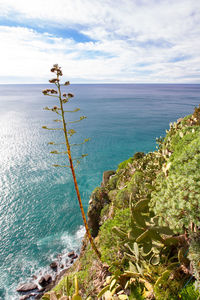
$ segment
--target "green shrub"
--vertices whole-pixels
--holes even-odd
[[[160,225],[166,224],[170,226],[170,228],[177,232],[182,233],[184,228],[188,229],[192,222],[198,226],[200,225],[200,146],[200,127],[195,129],[190,126],[190,130],[184,135],[176,134],[172,140],[172,147],[174,151],[168,162],[169,168],[167,177],[163,173],[158,176],[156,180],[157,185],[156,192],[152,193],[151,206],[155,214],[160,217]]]
[[[131,225],[130,210],[129,208],[123,210],[119,210],[115,212],[115,216],[113,219],[109,219],[101,226],[99,234],[99,245],[101,250],[102,256],[102,261],[107,262],[110,266],[113,262],[118,261],[119,263],[122,257],[120,251],[119,244],[120,240],[119,238],[111,229],[115,226],[121,227],[119,228],[124,231],[127,232]]]
[[[122,162],[118,165],[118,167],[117,172],[122,169],[125,169],[127,165],[132,163],[133,161],[133,157],[130,157],[129,159]]]
[[[111,178],[109,180],[107,187],[109,190],[114,190],[116,187],[118,179],[118,175],[117,174],[113,176],[111,176]]]
[[[158,300],[175,300],[182,299],[178,296],[179,294],[179,292],[183,286],[183,279],[179,280],[173,279],[175,280],[170,280],[168,279],[161,285],[155,288],[154,287],[155,299]],[[189,300],[189,298],[187,299]]]
[[[177,158],[181,152],[182,154],[184,149],[186,150],[189,143],[193,142],[195,140],[199,140],[200,132],[200,127],[198,126],[190,126],[192,127],[187,127],[180,130],[172,137],[171,142],[171,151],[174,152],[170,158],[170,161]]]
[[[128,207],[129,203],[129,193],[127,189],[128,188],[124,188],[124,189],[119,190],[116,196],[116,199],[115,204],[116,208],[123,208],[123,209]]]
[[[196,290],[195,289],[194,285],[195,284],[191,283],[189,284],[184,288],[182,290],[179,294],[179,299],[186,300],[196,300],[200,299],[200,293]]]

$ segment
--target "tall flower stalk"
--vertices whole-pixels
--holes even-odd
[[[69,165],[52,165],[58,167],[70,167],[72,175],[75,189],[80,208],[87,236],[90,242],[92,247],[99,259],[102,257],[96,246],[91,235],[87,222],[83,207],[81,198],[77,181],[75,171],[75,167],[72,161],[76,161],[77,165],[80,163],[80,159],[88,155],[84,154],[79,158],[72,159],[71,150],[71,146],[83,144],[90,139],[85,139],[83,143],[77,144],[70,144],[69,139],[75,132],[75,130],[66,128],[68,124],[79,122],[87,117],[83,116],[79,118],[81,119],[75,121],[69,122],[65,122],[65,112],[76,112],[81,109],[77,108],[71,111],[64,111],[64,104],[68,102],[74,95],[70,93],[66,94],[66,93],[62,94],[61,87],[62,85],[67,86],[71,83],[68,81],[63,84],[60,83],[60,78],[63,74],[61,69],[56,63],[50,71],[56,74],[56,78],[49,80],[50,83],[55,84],[57,88],[56,90],[52,89],[47,89],[43,90],[43,94],[48,96],[55,97],[59,99],[59,106],[54,106],[53,108],[45,107],[44,110],[49,110],[54,112],[62,118],[54,120],[56,122],[62,122],[64,128],[48,128],[47,126],[43,126],[44,129],[53,130],[63,130],[65,139],[65,143],[67,151],[61,152],[56,151],[58,150],[51,151],[52,154],[67,154],[69,161]],[[58,145],[51,141],[49,144],[54,145]]]

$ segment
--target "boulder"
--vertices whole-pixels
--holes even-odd
[[[72,251],[68,253],[67,256],[71,258],[75,255],[74,251]]]
[[[102,185],[104,188],[107,184],[109,180],[110,176],[114,175],[116,172],[113,170],[108,170],[103,173]]]
[[[77,259],[78,258],[78,254],[73,254],[75,255],[71,258],[73,259]]]
[[[51,275],[48,274],[43,276],[39,279],[38,283],[43,287],[45,287],[52,282],[52,278]]]
[[[45,291],[45,287],[42,287],[38,289],[38,292],[41,293]]]
[[[56,272],[58,267],[58,265],[56,261],[54,261],[50,264],[50,268],[54,271]]]
[[[33,283],[25,283],[23,284],[19,287],[17,288],[17,292],[28,292],[33,290],[38,289],[38,288],[37,284]]]

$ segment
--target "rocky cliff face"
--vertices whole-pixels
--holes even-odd
[[[101,212],[105,205],[109,204],[110,202],[107,191],[106,186],[108,182],[110,177],[115,174],[115,171],[111,170],[103,172],[103,178],[102,182],[101,187],[97,187],[93,192],[90,199],[89,203],[88,214],[87,212],[88,218],[88,225],[90,229],[91,233],[93,237],[96,237],[98,233],[100,225],[100,218]]]

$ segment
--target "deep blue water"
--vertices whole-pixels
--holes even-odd
[[[57,255],[79,247],[81,238],[83,233],[81,217],[75,195],[71,176],[68,168],[55,168],[50,165],[54,163],[67,164],[64,155],[53,155],[48,152],[56,149],[60,150],[65,148],[46,145],[50,141],[63,142],[62,131],[48,131],[40,128],[44,125],[51,126],[60,126],[52,120],[57,118],[56,114],[42,109],[47,105],[51,107],[57,104],[56,99],[45,96],[40,92],[49,85],[0,85],[0,231],[0,299],[18,299],[15,290],[19,282],[24,282],[42,270],[46,270],[49,264]],[[200,103],[200,85],[140,84],[109,84],[107,85],[71,85],[68,90],[76,95],[66,106],[67,110],[77,107],[82,108],[80,112],[67,115],[69,121],[77,119],[82,115],[87,115],[87,119],[72,126],[77,132],[71,139],[72,143],[80,142],[86,138],[91,138],[90,142],[79,147],[73,147],[74,158],[84,153],[89,155],[83,159],[76,171],[85,211],[87,211],[88,203],[92,190],[101,183],[103,170],[116,169],[119,163],[128,158],[138,151],[148,152],[155,150],[155,138],[165,135],[165,130],[169,128],[169,123],[193,112],[194,107]]]

